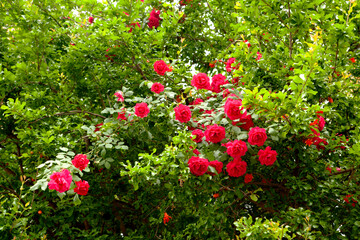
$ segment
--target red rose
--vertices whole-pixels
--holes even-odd
[[[188,162],[188,167],[189,165],[190,171],[191,173],[197,176],[200,176],[206,173],[208,169],[209,163],[210,162],[206,159],[198,157],[191,157]]]
[[[150,111],[148,107],[147,103],[143,103],[145,102],[141,103],[137,103],[135,106],[135,115],[141,118],[142,118],[146,117],[149,113]]]
[[[158,94],[164,91],[164,86],[160,83],[157,82],[153,83],[153,84],[151,88],[151,91]]]
[[[234,158],[241,157],[245,155],[248,149],[246,143],[243,141],[236,140],[232,141],[231,143],[231,141],[223,145],[226,147],[227,147],[227,151],[226,151],[230,156]]]
[[[154,17],[150,17],[149,20],[148,25],[150,29],[153,29],[153,27],[157,28],[159,25],[159,19]]]
[[[249,131],[248,136],[249,136],[248,141],[251,145],[263,146],[267,138],[266,131],[265,129],[257,127],[253,128]]]
[[[135,22],[137,23],[133,23],[129,24],[134,27],[137,26],[140,28],[141,28],[141,24],[140,26],[139,22]],[[131,27],[129,31],[129,33],[131,33],[133,29],[132,27]]]
[[[163,221],[165,225],[169,222],[172,217],[170,216],[165,212],[164,214]]]
[[[207,130],[206,128],[205,133],[206,140],[214,143],[218,143],[219,142],[225,138],[225,128],[216,124],[215,125],[207,126]]]
[[[187,105],[180,104],[178,107],[174,108],[175,114],[175,119],[183,123],[190,121],[191,117],[191,112],[190,107],[186,106]]]
[[[150,12],[150,17],[152,17],[156,18],[160,20],[163,20],[159,17],[160,13],[160,10],[157,11],[153,10]]]
[[[215,160],[213,162],[212,160],[209,164],[209,166],[211,166],[215,168],[218,174],[220,174],[222,172],[223,164],[222,162]],[[209,171],[206,173],[212,176],[216,175],[215,174],[215,173]]]
[[[91,15],[88,20],[88,21],[91,25],[94,21],[94,19]]]
[[[125,120],[126,122],[127,118],[128,117],[132,114],[129,113],[127,117],[126,114],[126,109],[124,108],[122,108],[120,113],[119,111],[118,114],[117,120],[122,119],[120,120]]]
[[[356,62],[356,60],[354,57],[349,59],[352,63],[354,63]]]
[[[235,63],[236,59],[234,58],[229,58],[227,62],[225,63],[226,65],[226,70],[227,72],[231,72],[233,68],[234,69],[237,69],[240,64],[240,63],[238,64],[234,67],[232,67],[232,64]]]
[[[243,129],[247,131],[251,130],[249,129],[255,126],[254,125],[254,124],[252,120],[251,115],[249,115],[245,112],[240,119],[241,120],[236,121],[232,121],[232,125],[237,126],[238,126]]]
[[[204,136],[204,134],[202,130],[198,129],[197,129],[193,131],[192,134],[193,135],[197,136],[196,137],[196,138],[192,140],[196,142],[197,143],[203,142],[202,141],[202,140]]]
[[[319,137],[315,137],[313,138],[312,139],[313,143],[317,148],[318,150],[323,149],[321,150],[325,149],[325,146],[328,145],[328,142],[326,141],[327,140]]]
[[[205,89],[210,90],[211,88],[210,84],[210,80],[208,76],[204,73],[199,73],[195,75],[194,75],[192,80],[191,83],[192,86],[196,87],[197,90],[201,89]]]
[[[262,166],[263,165],[264,165],[268,166],[273,165],[277,158],[277,152],[275,150],[271,150],[271,147],[269,146],[264,149],[266,150],[259,150],[258,154],[259,156],[259,160]]]
[[[234,177],[239,177],[245,174],[246,172],[247,164],[246,162],[241,160],[241,158],[237,158],[227,164],[226,169],[227,167],[226,171],[228,172],[229,176]]]
[[[251,174],[246,174],[244,180],[245,183],[248,183],[252,181],[253,179],[253,175]]]
[[[88,160],[86,155],[84,154],[79,154],[77,155],[76,155],[72,161],[72,164],[81,171],[85,169],[89,163],[89,160]]]
[[[226,77],[221,74],[217,74],[212,77],[211,88],[211,90],[216,93],[220,93],[221,91],[221,90],[220,86],[226,84],[225,79],[226,81]]]
[[[219,197],[220,196],[219,193],[215,193],[214,195],[213,193],[213,198],[215,198],[215,199]]]
[[[101,124],[96,124],[95,127],[96,127],[94,132],[100,131],[101,126],[103,126],[103,123],[99,123]]]
[[[168,66],[163,60],[159,60],[154,63],[154,67],[155,73],[156,71],[159,75],[163,76],[167,71],[171,71],[170,70]]]
[[[69,190],[71,182],[72,182],[72,177],[69,171],[70,170],[64,169],[60,172],[57,172],[53,173],[50,177],[51,180],[48,182],[48,186],[50,190],[55,190],[61,193]]]
[[[321,115],[319,118],[318,128],[319,126],[319,131],[322,131],[325,125],[325,120]]]
[[[74,192],[80,195],[87,195],[89,188],[90,187],[87,181],[79,180],[81,181],[75,182],[76,186],[74,190]]]
[[[180,0],[180,5],[183,6],[187,5],[187,3],[189,3],[193,0]]]
[[[244,108],[242,106],[242,101],[241,99],[237,100],[229,98],[228,98],[224,106],[224,111],[227,116],[228,116],[230,120],[234,120],[244,118],[246,113],[242,113],[242,111]]]

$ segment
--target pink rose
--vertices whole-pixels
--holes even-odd
[[[210,90],[211,88],[210,84],[210,80],[208,76],[204,73],[199,73],[195,75],[194,75],[192,80],[191,83],[192,86],[196,87],[197,90],[201,89],[205,89]]]
[[[80,180],[80,181],[75,182],[76,186],[74,190],[74,192],[80,195],[87,195],[89,188],[90,187],[87,181]]]
[[[241,99],[237,100],[229,98],[228,98],[224,106],[224,110],[225,114],[229,117],[230,120],[234,120],[243,118],[246,116],[245,113],[241,113],[244,108],[242,106],[242,101]]]
[[[217,143],[221,141],[225,138],[225,128],[216,124],[215,125],[207,126],[207,130],[206,128],[205,133],[206,140],[215,143]]]
[[[135,115],[141,118],[142,118],[146,117],[149,113],[150,111],[148,107],[147,103],[143,103],[145,102],[141,103],[137,103],[135,106]]]
[[[236,140],[232,141],[231,143],[231,141],[223,145],[228,148],[226,152],[229,153],[227,154],[234,158],[241,157],[245,155],[248,149],[246,143],[243,141]]]
[[[119,101],[124,102],[124,98],[121,91],[117,92],[114,93],[114,95],[119,98],[116,100]]]
[[[258,154],[259,156],[259,160],[262,166],[263,165],[264,165],[268,166],[273,165],[277,158],[277,152],[275,150],[271,150],[271,147],[269,146],[264,149],[266,150],[259,150]]]
[[[175,119],[183,123],[190,121],[191,117],[191,112],[190,107],[186,106],[187,105],[180,104],[178,107],[174,108],[175,114]]]
[[[252,145],[263,146],[267,138],[266,131],[265,129],[257,127],[255,127],[250,130],[248,134],[248,142]]]
[[[215,161],[211,161],[209,164],[209,166],[210,166],[214,167],[218,174],[220,174],[222,172],[223,164],[223,163],[217,160],[213,160]],[[215,173],[208,171],[207,170],[207,174],[212,175],[210,176],[214,176],[215,174]]]
[[[167,71],[171,71],[170,70],[168,66],[163,60],[159,60],[154,63],[154,67],[155,73],[156,71],[159,75],[163,76]]]
[[[202,141],[204,136],[205,136],[202,130],[198,129],[197,129],[193,131],[192,130],[192,135],[195,135],[196,137],[196,138],[192,140],[196,142],[197,143],[203,142]]]
[[[190,171],[191,173],[197,176],[200,176],[206,173],[208,169],[209,163],[210,162],[206,159],[198,157],[191,157],[188,162],[188,167],[189,165]]]
[[[237,158],[227,164],[226,169],[227,167],[226,171],[228,172],[229,176],[234,177],[239,177],[245,174],[246,172],[247,164],[246,162],[241,160],[241,158]]]
[[[160,83],[157,82],[153,83],[153,84],[151,88],[151,91],[158,94],[164,91],[164,86]]]
[[[88,21],[91,25],[94,21],[94,19],[91,15],[88,20]]]
[[[244,182],[246,183],[250,183],[253,179],[253,175],[251,174],[246,174],[244,178]]]
[[[51,180],[48,182],[48,186],[50,190],[55,190],[61,193],[69,190],[71,182],[72,182],[72,177],[69,171],[70,170],[64,169],[60,172],[57,172],[53,173],[50,177]]]
[[[76,155],[72,161],[72,164],[81,171],[82,171],[86,168],[89,163],[89,160],[88,160],[86,155],[84,154],[80,154]]]
[[[211,88],[211,90],[216,93],[220,93],[221,91],[221,90],[220,86],[226,84],[225,79],[226,81],[226,77],[221,74],[217,74],[212,77]]]

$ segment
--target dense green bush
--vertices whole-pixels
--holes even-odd
[[[359,198],[360,132],[359,58],[360,14],[356,1],[262,0],[258,1],[192,0],[175,1],[135,0],[7,0],[0,3],[0,130],[0,239],[279,239],[283,237],[301,239],[357,239],[360,231]],[[206,137],[194,139],[194,128],[205,132]],[[220,161],[223,165],[221,173],[218,165],[208,165],[208,161]],[[80,180],[88,181],[89,189],[77,186]],[[89,164],[83,159],[73,159],[79,154],[86,154]],[[68,171],[71,175],[70,182],[60,176]],[[216,135],[210,128],[216,124],[221,127]],[[154,83],[161,83],[165,89],[155,89]],[[198,78],[202,72],[212,79]],[[161,59],[166,64],[157,69]],[[243,144],[236,150],[235,144]],[[219,135],[224,129],[225,137]]]

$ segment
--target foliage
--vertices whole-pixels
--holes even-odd
[[[92,239],[233,239],[237,238],[357,239],[360,226],[359,214],[360,118],[359,58],[360,14],[356,0],[319,1],[297,0],[282,1],[268,0],[206,0],[167,1],[89,0],[8,0],[0,3],[0,211],[0,235],[7,239]],[[229,176],[230,162],[235,161],[227,151],[234,140],[245,142],[247,147],[241,159],[246,162],[246,172],[254,177],[249,180]],[[205,130],[216,124],[224,128],[227,135],[218,144],[204,138],[196,143],[191,129]],[[67,191],[62,193],[47,188],[51,175],[64,169],[70,170],[72,180]],[[205,161],[193,163],[206,165],[207,173],[196,176],[189,171],[189,159],[193,159],[199,151],[199,158],[223,162],[222,172]],[[248,119],[235,123],[224,110],[230,101],[241,101],[242,115],[246,109]],[[218,90],[199,87],[204,80],[191,81],[200,72],[211,78],[220,73]],[[259,152],[268,148],[276,152],[276,163],[264,165],[259,160]],[[181,104],[188,106],[191,111],[191,121],[179,120],[174,109]],[[86,154],[90,162],[83,171],[71,162],[77,154]],[[91,187],[86,195],[78,195],[76,182],[86,180]],[[159,27],[148,27],[149,17],[160,11]],[[139,103],[146,103],[150,113],[139,116],[136,110]],[[261,127],[261,137],[250,136],[251,127]],[[153,83],[161,83],[165,90],[157,93],[152,90]],[[154,69],[154,63],[162,59],[168,66],[161,69]],[[254,125],[247,128],[241,124],[250,119]],[[259,144],[249,144],[249,138],[257,139]]]

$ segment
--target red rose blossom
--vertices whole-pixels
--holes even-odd
[[[248,134],[248,142],[252,145],[263,146],[267,138],[266,131],[265,129],[257,127],[255,127],[250,130]]]
[[[204,73],[199,73],[195,75],[194,75],[192,80],[191,83],[192,86],[196,87],[197,90],[201,89],[205,89],[210,90],[211,88],[210,84],[210,80],[208,76]]]
[[[152,84],[151,91],[158,94],[164,91],[164,86],[160,83],[156,82]]]
[[[188,162],[188,167],[189,165],[190,171],[191,173],[197,176],[200,176],[206,173],[208,169],[209,163],[210,162],[206,159],[198,157],[191,157]]]
[[[160,13],[160,10],[157,11],[153,10],[150,12],[150,17],[152,17],[156,18],[160,20],[163,20],[159,17]]]
[[[88,20],[88,21],[91,25],[94,21],[94,19],[91,15]]]
[[[191,117],[191,112],[190,107],[186,106],[187,105],[180,104],[178,107],[174,108],[175,114],[175,119],[183,123],[190,121]]]
[[[104,123],[99,123],[101,124],[96,124],[95,127],[95,131],[94,132],[100,131],[101,125],[102,127]]]
[[[222,85],[226,84],[225,79],[226,81],[226,77],[224,75],[220,74],[217,74],[212,77],[211,88],[211,90],[216,93],[220,93],[221,91],[221,87],[220,89],[221,85]]]
[[[170,216],[165,212],[164,214],[163,221],[165,225],[169,222],[172,217]]]
[[[77,154],[72,161],[72,164],[81,171],[82,171],[86,168],[89,163],[89,160],[88,160],[86,155],[84,154]]]
[[[80,195],[87,195],[89,188],[90,187],[87,181],[81,180],[76,182],[75,181],[76,186],[74,190],[74,192]]]
[[[213,143],[217,143],[221,141],[225,138],[225,128],[216,124],[215,125],[211,125],[206,127],[205,134],[206,140]]]
[[[226,171],[228,172],[229,176],[234,177],[239,177],[245,174],[246,172],[247,164],[246,162],[241,160],[241,158],[237,158],[227,164],[226,169],[227,167]]]
[[[235,63],[236,59],[234,58],[229,58],[227,62],[225,63],[226,65],[226,70],[227,72],[231,72],[233,68],[234,69],[237,69],[240,64],[240,63],[238,64],[234,67],[232,67],[232,64]]]
[[[234,120],[244,118],[246,113],[244,113],[241,111],[245,108],[242,107],[242,101],[241,99],[237,100],[230,98],[228,98],[224,106],[224,110],[225,114],[229,117],[230,120]]]
[[[64,169],[60,172],[57,172],[53,173],[50,177],[51,180],[48,182],[48,186],[50,190],[55,190],[61,193],[69,190],[71,182],[72,182],[72,177],[68,169]]]
[[[246,183],[250,183],[253,179],[253,175],[251,174],[246,174],[244,178],[244,182]]]
[[[154,17],[150,17],[148,22],[148,26],[150,29],[157,28],[159,25],[159,19]]]
[[[155,73],[156,71],[159,75],[163,76],[167,71],[171,71],[170,70],[168,66],[163,60],[159,60],[154,63],[154,67]]]
[[[245,112],[240,119],[236,121],[232,121],[232,125],[237,126],[238,126],[243,129],[247,131],[251,130],[249,129],[255,126],[254,125],[254,124],[252,120],[251,115],[249,115]]]
[[[205,136],[202,130],[198,129],[197,129],[193,131],[192,130],[192,135],[195,135],[196,137],[196,138],[192,140],[196,142],[197,143],[203,142],[202,141],[203,137]]]
[[[259,150],[258,154],[259,156],[259,160],[262,166],[263,165],[264,165],[268,166],[273,165],[277,158],[277,152],[275,150],[271,150],[271,147],[269,146],[264,149],[266,150]]]
[[[234,158],[241,157],[245,155],[248,149],[246,143],[243,141],[236,140],[232,141],[231,143],[231,141],[223,145],[226,147],[227,147],[227,151],[226,151],[230,156]]]
[[[148,107],[147,103],[143,103],[145,102],[141,103],[137,103],[135,106],[135,115],[141,118],[142,118],[146,117],[149,113],[150,111]]]
[[[218,174],[220,174],[222,172],[223,164],[223,163],[217,160],[213,160],[215,161],[210,161],[209,166],[211,166],[215,168]],[[212,176],[217,175],[214,173],[209,171],[206,173]]]
[[[125,120],[126,122],[127,118],[128,117],[132,114],[129,113],[127,117],[126,114],[126,110],[125,108],[121,108],[121,112],[118,112],[118,115],[117,120]]]

